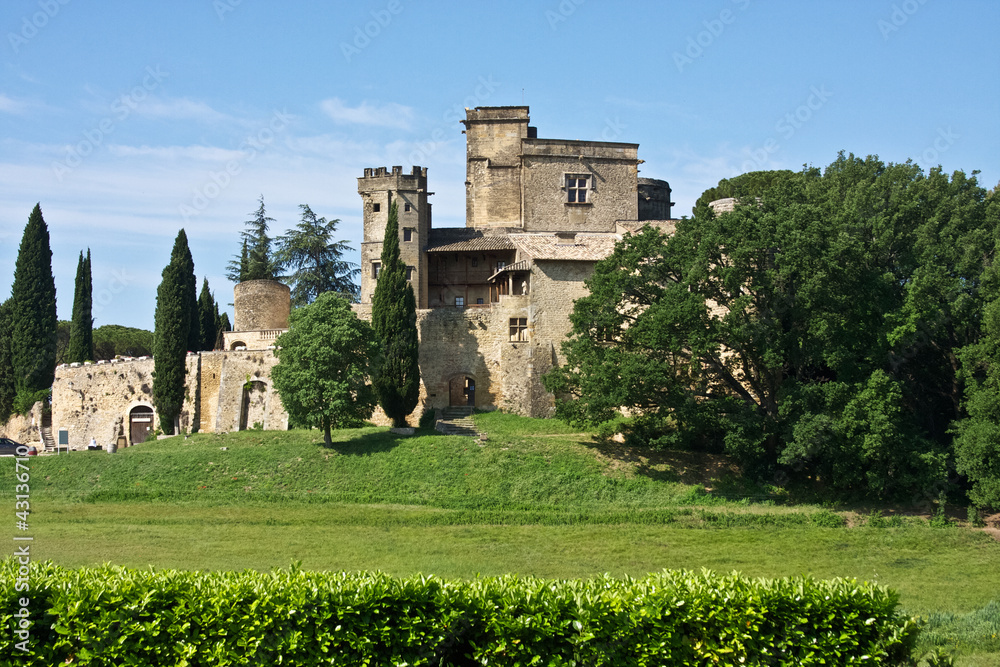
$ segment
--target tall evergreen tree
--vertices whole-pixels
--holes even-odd
[[[200,338],[198,350],[214,350],[217,337],[217,314],[218,310],[214,298],[209,289],[207,278],[205,278],[198,300],[198,319]]]
[[[10,299],[0,304],[0,422],[6,421],[12,413],[14,405],[14,399],[16,391],[14,380],[14,374],[11,353],[11,342],[12,324],[11,319],[12,303]]]
[[[186,355],[192,323],[191,316],[195,309],[191,308],[187,294],[193,283],[193,265],[185,231],[181,229],[176,238],[169,263],[162,273],[162,279],[157,291],[157,301],[154,319],[154,370],[153,397],[163,433],[171,435],[174,431],[174,423],[182,407],[184,395]]]
[[[219,313],[218,302],[215,305],[216,321],[216,339],[214,349],[224,349],[224,333],[233,330],[227,312]]]
[[[241,232],[242,246],[241,255],[230,262],[227,277],[234,282],[241,282],[251,280],[274,280],[279,278],[279,269],[271,250],[271,239],[268,234],[270,224],[276,221],[272,218],[267,216],[262,194],[258,209],[252,214],[253,218],[244,222],[245,230]]]
[[[90,249],[85,258],[81,250],[78,263],[75,286],[75,293],[67,358],[68,363],[89,361],[94,360],[92,304],[92,274]]]
[[[52,271],[49,233],[39,205],[35,205],[25,228],[16,262],[14,282],[11,290],[12,312],[11,354],[16,394],[16,409],[22,412],[28,410],[41,393],[50,389],[54,379],[57,330],[56,293]]]
[[[396,427],[406,427],[406,418],[416,406],[419,394],[418,336],[416,324],[416,303],[412,287],[406,279],[406,268],[400,258],[397,203],[393,201],[390,207],[381,256],[381,268],[372,301],[372,326],[380,341],[382,352],[373,381],[382,409]]]
[[[336,292],[356,303],[360,294],[360,289],[354,278],[361,272],[357,265],[343,259],[344,254],[352,250],[345,240],[336,241],[333,236],[340,221],[336,219],[328,221],[323,217],[318,217],[308,205],[303,204],[301,220],[296,227],[277,239],[276,262],[285,270],[291,271],[285,278],[291,286],[291,296],[293,308],[311,303],[322,292]]]

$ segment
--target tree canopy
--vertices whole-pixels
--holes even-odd
[[[90,249],[85,258],[81,250],[79,258],[75,283],[75,292],[67,355],[67,359],[70,363],[75,362],[81,362],[95,360],[93,338],[92,295],[92,274]]]
[[[290,330],[278,337],[276,353],[280,361],[272,372],[272,381],[292,422],[322,428],[326,446],[332,446],[331,429],[359,426],[372,415],[376,402],[375,392],[370,383],[371,365],[379,353],[375,335],[370,326],[356,317],[345,298],[328,291],[318,296],[313,303],[293,310],[290,317]]]
[[[406,267],[400,258],[397,202],[393,201],[390,206],[381,255],[381,266],[372,300],[372,326],[381,344],[380,361],[376,369],[374,384],[380,405],[395,427],[407,427],[406,418],[415,408],[419,398],[418,334],[417,330],[415,297],[412,286],[406,278]]]
[[[925,174],[914,164],[889,164],[842,154],[828,168],[745,176],[726,186],[743,198],[734,211],[716,215],[704,205],[694,219],[681,221],[669,239],[649,227],[624,239],[606,261],[599,262],[588,284],[591,294],[577,302],[572,315],[573,335],[562,347],[568,362],[545,378],[547,388],[558,393],[558,413],[575,421],[603,422],[624,407],[636,415],[635,431],[660,444],[714,448],[731,454],[752,474],[817,480],[835,493],[896,497],[942,489],[954,464],[949,427],[963,416],[959,351],[978,340],[984,303],[981,280],[996,251],[984,189],[960,171],[949,177],[937,168]]]
[[[273,255],[271,245],[272,241],[268,234],[270,224],[276,221],[267,215],[262,194],[260,195],[258,210],[250,214],[254,217],[244,222],[245,228],[241,233],[241,253],[228,264],[227,278],[236,283],[252,280],[279,280],[280,269]]]
[[[14,410],[24,413],[50,389],[54,379],[57,335],[56,294],[51,262],[52,255],[48,230],[39,205],[35,204],[25,228],[16,261],[14,280],[11,290],[11,358],[16,396]]]
[[[340,294],[356,303],[360,294],[360,289],[355,280],[361,271],[356,264],[345,261],[342,256],[352,250],[345,240],[334,241],[334,234],[340,221],[335,219],[329,221],[316,215],[307,204],[301,204],[302,216],[297,226],[278,238],[274,261],[287,274],[285,278],[291,287],[292,306],[297,307],[311,303],[320,293],[331,292]]]
[[[194,289],[194,267],[185,232],[182,228],[176,237],[169,264],[163,269],[161,282],[158,288],[154,324],[154,368],[153,399],[159,418],[161,431],[165,434],[172,434],[183,403],[186,374],[186,354],[189,348],[189,339],[192,326],[197,330],[197,320],[192,324],[192,315],[198,311],[191,306],[190,292]]]

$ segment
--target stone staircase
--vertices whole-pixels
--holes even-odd
[[[51,413],[47,413],[42,416],[41,424],[38,429],[41,441],[45,451],[55,451],[55,441],[52,435]]]
[[[441,410],[440,417],[436,423],[435,428],[438,431],[446,435],[455,435],[473,437],[478,437],[480,436],[471,417],[474,411],[474,407],[454,406]]]

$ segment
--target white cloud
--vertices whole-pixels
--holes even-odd
[[[15,114],[21,114],[26,110],[27,106],[25,103],[15,100],[0,93],[0,112]]]
[[[157,118],[163,118],[173,120],[192,120],[200,122],[211,123],[230,121],[231,117],[214,109],[206,103],[183,98],[170,100],[158,99],[152,99],[144,101],[136,105],[136,113],[144,117]]]
[[[107,149],[112,156],[125,158],[134,157],[145,157],[168,161],[181,160],[192,160],[218,162],[224,162],[230,160],[236,160],[246,157],[245,153],[239,151],[207,146],[175,146],[153,147],[145,145],[139,146],[132,146],[117,144],[110,144]]]
[[[413,114],[413,108],[394,103],[390,103],[380,106],[372,105],[365,101],[355,107],[350,107],[338,98],[331,98],[321,102],[321,109],[334,121],[339,124],[355,124],[402,129],[409,129]]]

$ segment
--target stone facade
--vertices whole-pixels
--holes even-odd
[[[435,229],[430,225],[426,169],[415,167],[409,176],[399,167],[366,169],[358,188],[364,211],[363,275],[361,301],[355,312],[368,319],[386,223],[371,203],[408,199],[418,193],[421,210],[427,209],[427,218],[411,225],[420,232],[404,237],[404,222],[400,217],[400,249],[405,248],[418,299],[418,326],[420,339],[421,403],[414,416],[429,408],[466,405],[540,417],[552,415],[554,399],[542,386],[541,377],[562,360],[561,345],[571,330],[569,318],[575,300],[587,294],[585,283],[597,261],[609,256],[620,237],[648,223],[669,233],[673,230],[669,184],[664,181],[638,178],[638,144],[540,139],[530,121],[527,107],[484,107],[468,110],[464,122],[467,141],[466,228]]]

